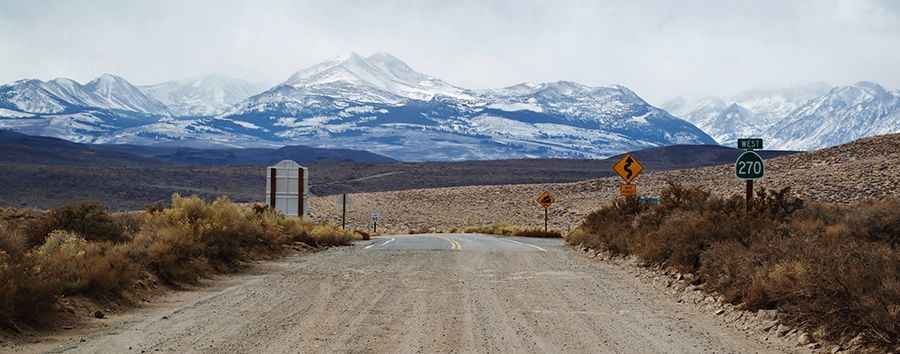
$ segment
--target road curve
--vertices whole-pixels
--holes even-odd
[[[286,266],[274,272],[243,281],[173,308],[158,311],[153,315],[123,320],[81,340],[70,339],[53,347],[52,352],[79,353],[127,353],[156,352],[189,353],[434,352],[609,353],[771,353],[779,350],[755,341],[738,332],[721,327],[708,317],[657,293],[620,269],[581,257],[555,239],[501,238],[481,235],[433,234],[409,236],[387,236],[284,261]]]

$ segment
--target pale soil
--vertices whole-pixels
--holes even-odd
[[[578,225],[588,213],[612,202],[618,194],[619,178],[606,178],[581,182],[546,184],[457,187],[353,194],[353,207],[348,214],[349,223],[352,227],[371,230],[371,211],[377,209],[381,212],[380,230],[405,233],[409,230],[430,230],[445,231],[452,228],[493,224],[508,224],[524,227],[543,228],[544,210],[534,201],[540,192],[546,190],[554,194],[558,202],[550,210],[550,228],[565,233]],[[900,198],[900,134],[860,140],[854,143],[814,152],[786,156],[766,161],[766,175],[756,186],[773,190],[789,187],[799,196],[810,201],[837,203],[848,203],[869,199]],[[640,195],[658,195],[669,180],[688,185],[698,185],[722,196],[743,195],[746,185],[734,177],[734,165],[726,165],[694,169],[660,172],[646,171],[636,182]],[[312,198],[313,220],[340,223],[340,214],[336,209],[334,196]]]

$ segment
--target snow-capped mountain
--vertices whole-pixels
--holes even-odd
[[[853,85],[831,87],[824,84],[816,84],[781,90],[752,91],[730,98],[707,98],[692,102],[682,99],[673,100],[663,105],[673,113],[693,123],[714,137],[721,145],[734,146],[739,137],[762,137],[767,148],[787,150],[811,150],[846,143],[859,138],[875,135],[900,132],[900,95],[897,90],[891,92],[877,84],[869,82],[860,82]]]
[[[254,137],[264,142],[275,143],[286,142],[327,147],[338,146],[359,148],[406,160],[510,158],[515,157],[604,157],[630,149],[682,143],[709,144],[715,141],[692,125],[648,104],[633,92],[621,86],[591,87],[571,82],[523,84],[496,90],[467,90],[418,72],[393,56],[379,52],[366,58],[355,54],[300,70],[280,85],[237,104],[225,114],[196,124]]]
[[[201,77],[166,82],[154,85],[140,86],[140,89],[157,100],[165,104],[174,115],[186,117],[211,116],[222,113],[231,106],[249,97],[262,92],[265,87],[242,80],[219,75],[209,75]]]
[[[809,100],[827,93],[831,87],[821,82],[784,89],[747,91],[732,97],[706,97],[695,100],[690,100],[680,97],[663,104],[662,108],[694,124],[712,136],[721,144],[733,147],[739,137],[765,137],[773,126]]]
[[[880,85],[870,82],[860,82],[853,85],[834,87],[826,94],[806,102],[772,127],[768,132],[773,144],[783,149],[806,150],[841,144],[864,137],[897,132],[900,131],[900,95],[897,91],[889,92]]]
[[[365,58],[352,52],[349,56],[335,59],[298,71],[282,84],[298,90],[304,93],[324,93],[332,95],[338,91],[344,98],[361,102],[380,103],[399,103],[407,99],[411,99],[427,101],[438,95],[460,98],[471,98],[464,90],[438,79],[416,72],[405,63],[388,53],[377,53]]]
[[[215,116],[207,116],[226,104],[224,85],[186,81],[149,86],[142,89],[166,103],[165,114],[143,115],[144,121],[116,119],[127,111],[100,109],[93,101],[73,104],[71,97],[45,89],[35,90],[36,94],[19,95],[15,105],[1,105],[0,127],[9,127],[32,134],[57,136],[78,141],[113,143],[248,146],[272,146],[300,144],[319,147],[343,147],[367,150],[404,160],[448,160],[535,157],[604,157],[635,149],[672,144],[713,144],[714,140],[695,126],[647,103],[631,90],[621,86],[593,87],[566,81],[519,85],[493,90],[468,90],[416,71],[400,60],[386,53],[379,53],[366,57],[354,54],[299,70],[281,84],[242,100]],[[81,87],[88,87],[102,98],[138,113],[136,105],[128,106],[116,93],[122,89],[105,79]],[[39,111],[24,106],[26,100],[44,109]],[[43,98],[29,101],[26,96]]]
[[[89,109],[117,110],[158,115],[165,115],[169,113],[166,105],[150,97],[121,77],[109,74],[105,74],[94,80],[83,85],[71,79],[57,78],[46,82],[32,79],[28,80],[20,80],[0,87],[0,106],[20,112],[38,114],[51,114],[80,112]]]

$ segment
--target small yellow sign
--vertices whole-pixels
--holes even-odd
[[[637,193],[637,188],[635,184],[620,184],[620,188],[619,190],[621,195],[627,197],[632,197],[636,195]]]
[[[547,209],[548,208],[554,203],[555,203],[555,198],[547,191],[545,191],[540,194],[536,200],[538,204],[540,204],[543,208]]]
[[[623,179],[626,184],[631,184],[642,172],[644,168],[640,162],[636,158],[629,154],[625,154],[617,163],[613,165],[613,170]]]

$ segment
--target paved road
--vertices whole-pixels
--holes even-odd
[[[620,269],[576,255],[558,240],[507,238],[477,235],[438,235],[390,236],[284,261],[279,269],[264,275],[258,275],[177,305],[119,319],[110,327],[80,341],[72,339],[54,347],[57,352],[97,352],[120,353],[160,352],[197,353],[432,352],[615,353],[745,353],[777,351],[735,332],[717,326],[709,315],[692,313],[691,309],[659,294]]]

